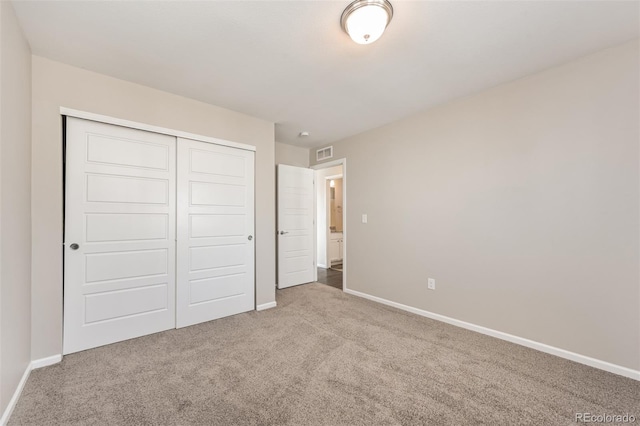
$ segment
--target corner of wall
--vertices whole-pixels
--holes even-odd
[[[11,2],[3,0],[0,5],[0,205],[0,300],[0,410],[5,420],[27,379],[31,360],[31,120],[32,110],[31,49],[22,31]]]
[[[275,164],[284,164],[294,166],[307,168],[310,166],[309,159],[309,149],[307,148],[290,145],[275,141]]]

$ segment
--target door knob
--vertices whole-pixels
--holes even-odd
[[[80,246],[76,243],[72,243],[70,246],[71,249],[73,250],[77,250],[79,247]]]
[[[249,234],[248,239],[250,242],[253,238],[253,236],[251,235],[250,236]]]
[[[288,231],[280,231],[280,235],[283,235],[288,234]]]

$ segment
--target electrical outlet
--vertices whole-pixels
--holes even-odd
[[[436,288],[436,286],[435,279],[431,278],[428,278],[428,289],[433,290],[437,289]]]

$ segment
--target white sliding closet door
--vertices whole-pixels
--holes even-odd
[[[178,142],[177,219],[178,226],[177,285],[177,326],[181,327],[240,313],[254,309],[254,152],[180,138]]]
[[[67,117],[64,271],[64,337],[63,352],[67,354],[168,329],[175,327],[175,247],[176,137]]]

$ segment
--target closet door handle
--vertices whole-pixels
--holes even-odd
[[[251,235],[250,236],[249,234],[248,239],[250,242],[253,238],[253,236]]]
[[[70,249],[75,250],[77,250],[79,247],[80,246],[76,243],[72,243],[70,246]]]
[[[284,235],[290,233],[287,231],[280,231],[280,235]]]

